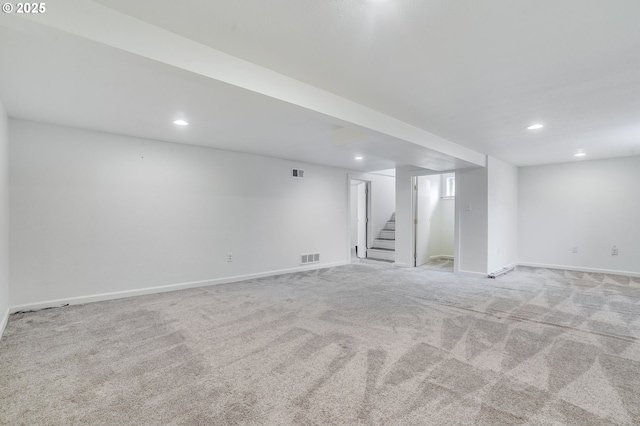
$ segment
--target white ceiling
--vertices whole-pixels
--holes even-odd
[[[3,76],[14,76],[11,80],[3,79],[1,97],[12,117],[65,125],[157,140],[206,146],[308,162],[331,162],[330,152],[325,145],[332,147],[334,124],[314,117],[308,112],[282,102],[203,77],[54,30],[41,29],[37,32],[21,33],[10,29],[0,28],[3,51],[0,67]],[[368,156],[368,165],[374,169],[390,167],[388,160]],[[354,155],[336,157],[337,166],[350,168]],[[172,120],[185,117],[190,123],[188,127],[175,126]]]
[[[139,28],[152,25],[345,98],[367,109],[398,120],[408,128],[415,127],[448,140],[448,146],[402,137],[403,131],[368,130],[341,115],[322,113],[247,90],[183,69],[80,37],[70,24],[64,29],[73,35],[11,15],[0,16],[0,98],[11,116],[175,142],[202,145],[361,170],[374,170],[408,164],[440,170],[473,165],[474,161],[455,160],[458,145],[522,166],[579,160],[572,156],[579,148],[588,152],[584,160],[640,154],[640,8],[638,0],[494,0],[490,2],[423,0],[328,0],[244,0],[240,1],[196,0],[176,2],[153,0],[97,0],[100,4],[138,19]],[[186,129],[174,128],[169,121],[182,112],[193,123]],[[541,131],[527,131],[524,127],[537,121],[546,124]],[[354,154],[364,154],[365,162],[353,162]]]

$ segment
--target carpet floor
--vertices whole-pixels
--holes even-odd
[[[261,424],[510,425],[640,425],[640,278],[542,269],[523,268],[494,280],[456,275],[431,268],[400,269],[386,264],[363,263],[214,286],[12,315],[0,344],[0,424],[83,424],[126,425],[170,424],[205,425]]]

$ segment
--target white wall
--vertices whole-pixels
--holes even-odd
[[[488,214],[487,168],[476,168],[456,171],[456,214],[458,218],[456,228],[455,237],[458,242],[455,255],[454,271],[479,274],[487,274]]]
[[[430,222],[428,252],[428,257],[434,257],[441,254],[442,239],[441,224],[442,220],[441,207],[441,180],[440,175],[428,176],[418,177],[419,180],[424,179],[430,182],[429,186],[430,192],[429,214]],[[420,183],[417,190],[422,191],[423,186]]]
[[[153,141],[18,120],[10,120],[9,131],[10,150],[11,290],[11,307],[60,301],[107,293],[132,292],[136,294],[147,288],[234,278],[298,268],[300,253],[320,252],[322,266],[347,262],[347,171],[304,163],[305,179],[290,178],[290,168],[301,164],[282,160],[191,146]],[[233,262],[227,262],[228,252],[233,252]]]
[[[357,189],[359,184],[351,183],[350,200],[350,248],[356,247],[357,243],[357,239],[358,231],[357,233],[358,215],[358,193]]]
[[[395,211],[395,177],[391,176],[374,173],[349,173],[350,179],[358,179],[370,182],[370,192],[369,196],[370,208],[369,214],[370,230],[367,243],[370,248],[373,244],[373,240],[378,237],[379,232],[385,225]]]
[[[487,157],[488,186],[488,261],[488,271],[493,272],[503,267],[516,265],[518,258],[518,167],[492,157]]]
[[[443,198],[442,180],[443,176],[453,176],[454,173],[442,175],[432,175],[427,177],[431,183],[431,206],[432,213],[429,249],[429,254],[431,257],[454,256],[454,235],[455,213],[454,209],[455,203],[455,198]]]
[[[409,267],[414,265],[413,253],[414,253],[413,241],[412,206],[412,172],[416,168],[412,166],[401,166],[396,168],[395,184],[396,198],[396,203],[395,264],[398,266]]]
[[[640,274],[640,156],[520,168],[519,173],[519,259],[521,263],[577,269],[625,272]],[[619,249],[619,255],[611,256],[611,249],[615,244]],[[572,246],[578,246],[578,253],[572,253]]]
[[[454,256],[455,241],[454,237],[455,229],[455,198],[443,198],[440,202],[440,249],[437,255],[446,256]]]
[[[9,183],[8,148],[8,136],[7,132],[8,120],[6,112],[0,101],[0,339],[8,318],[9,308],[9,202]]]

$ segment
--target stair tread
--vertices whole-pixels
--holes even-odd
[[[371,247],[367,250],[378,250],[388,252],[395,252],[395,249],[390,249],[378,247]]]

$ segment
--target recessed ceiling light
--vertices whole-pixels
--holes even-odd
[[[574,155],[575,157],[579,157],[586,156],[586,153],[582,151],[580,151],[575,154]]]
[[[357,156],[356,155],[355,160],[361,160],[364,158],[361,156]]]
[[[173,121],[174,124],[182,126],[187,126],[189,123],[187,121],[180,119]]]
[[[528,130],[535,130],[540,129],[544,127],[544,125],[540,124],[533,124],[527,127]]]

